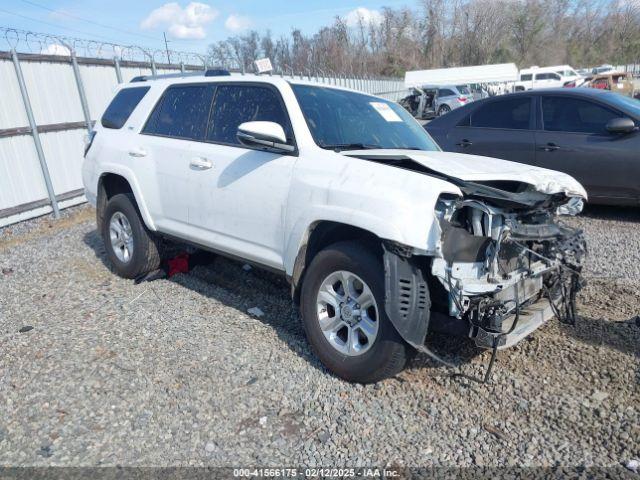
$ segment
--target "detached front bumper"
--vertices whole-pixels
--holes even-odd
[[[468,335],[475,340],[476,345],[482,348],[493,348],[494,343],[497,339],[497,346],[498,350],[506,349],[514,345],[543,325],[549,320],[554,317],[554,309],[547,298],[541,298],[541,299],[521,309],[518,315],[517,323],[512,332],[511,330],[516,319],[515,313],[503,319],[502,332],[494,332],[488,331],[480,327],[472,327]]]

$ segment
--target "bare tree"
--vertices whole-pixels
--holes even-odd
[[[274,40],[270,32],[260,34],[254,31],[211,44],[208,51],[211,63],[251,71],[253,60],[268,56],[278,71],[309,74],[400,75],[411,69],[485,64],[512,61],[522,66],[569,63],[577,67],[608,63],[626,64],[640,62],[640,3],[636,0],[421,0],[419,9],[381,8],[381,21],[370,21],[362,18],[354,25],[348,25],[344,18],[336,17],[331,24],[321,28],[315,34],[307,35],[297,29]]]

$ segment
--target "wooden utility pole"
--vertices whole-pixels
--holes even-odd
[[[165,46],[167,57],[168,63],[171,64],[170,56],[168,47],[168,43],[166,38],[166,34],[164,31],[163,34]]]

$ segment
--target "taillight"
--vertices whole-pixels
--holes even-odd
[[[462,103],[466,102],[467,100],[467,98],[465,97],[458,97],[458,100]]]
[[[84,139],[85,146],[84,151],[84,156],[85,158],[94,140],[96,135],[96,132],[97,131],[93,130],[87,134]]]

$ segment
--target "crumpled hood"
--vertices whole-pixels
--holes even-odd
[[[523,182],[533,185],[538,192],[549,194],[564,193],[569,196],[577,196],[587,199],[586,191],[579,182],[569,175],[556,171],[514,162],[488,157],[451,152],[433,151],[399,150],[384,150],[350,150],[339,153],[348,156],[366,157],[370,159],[401,156],[407,157],[419,164],[437,172],[466,181],[516,181]]]

